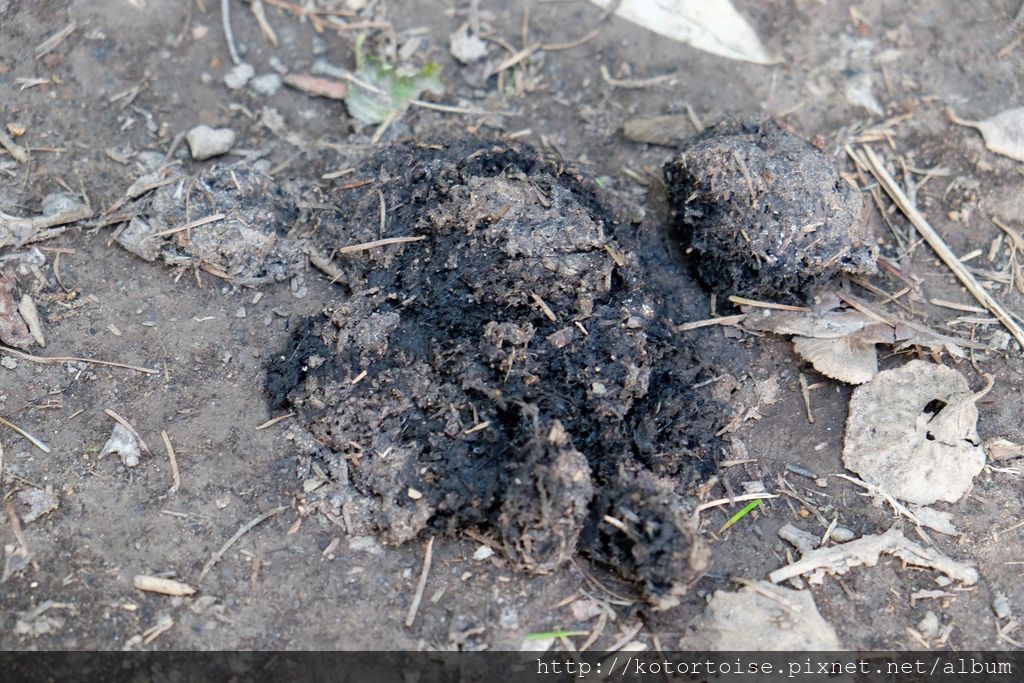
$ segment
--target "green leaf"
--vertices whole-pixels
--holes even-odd
[[[445,93],[445,87],[440,77],[441,66],[431,61],[418,70],[396,66],[374,55],[367,55],[362,51],[366,36],[360,35],[356,41],[356,78],[372,87],[368,88],[353,82],[346,98],[346,105],[352,117],[365,124],[378,124],[402,114],[409,106],[411,101],[418,98],[425,91],[439,96]]]
[[[756,499],[746,505],[729,519],[721,528],[718,533],[720,534],[733,525],[761,504],[762,499]]]

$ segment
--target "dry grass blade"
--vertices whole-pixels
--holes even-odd
[[[907,217],[921,235],[973,296],[1001,322],[1024,349],[1024,332],[1001,305],[983,288],[914,205],[888,172],[879,158],[869,146],[862,147],[868,161],[871,172],[893,201]]]
[[[427,238],[424,234],[419,236],[395,237],[376,240],[368,242],[341,247],[336,250],[338,254],[350,254],[390,245],[421,241]]]
[[[421,602],[432,562],[432,551],[434,540],[432,536],[428,541],[425,547],[424,561],[420,577],[417,586],[416,592],[405,621],[406,627],[412,627]]]
[[[162,429],[161,434],[167,452],[172,474],[172,483],[171,492],[177,492],[180,488],[180,475],[176,459],[176,455],[166,431]]]
[[[0,416],[0,424],[7,427],[21,435],[45,453],[50,453],[51,449],[43,442],[19,427]]]
[[[38,45],[35,51],[35,59],[40,59],[54,50],[68,37],[77,29],[77,21],[73,21],[49,38]]]
[[[97,365],[127,369],[153,375],[161,374],[159,370],[115,362],[88,358],[67,356],[51,357],[36,356],[8,347],[0,345],[0,351],[14,355],[25,360],[42,364],[57,364],[67,362],[78,362]]]
[[[200,574],[196,581],[197,585],[201,583],[206,576],[227,550],[245,534],[253,528],[275,515],[285,510],[287,506],[279,506],[260,515],[242,526],[236,532],[219,550],[214,553],[201,570]]]
[[[746,318],[748,314],[738,314],[736,315],[719,317],[683,323],[676,326],[677,332],[684,332],[709,326],[718,325],[723,325],[728,326],[735,325]]]
[[[741,305],[778,310],[797,312],[811,312],[812,309],[802,306],[791,305],[760,301],[734,295],[732,295],[727,298],[730,302]]]

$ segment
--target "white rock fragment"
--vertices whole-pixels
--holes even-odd
[[[255,75],[255,71],[253,67],[245,62],[237,65],[224,77],[224,81],[228,88],[232,90],[239,90],[245,86]]]
[[[205,125],[200,125],[189,131],[186,138],[193,159],[199,161],[204,160],[227,153],[235,143],[236,135],[234,131],[228,128],[214,129]]]
[[[15,358],[8,356],[3,356],[0,360],[0,366],[10,370],[14,370],[18,365],[17,361]]]
[[[99,459],[111,453],[119,454],[123,463],[127,467],[134,467],[139,464],[141,452],[138,442],[133,434],[119,423],[116,422],[110,437],[99,454]]]
[[[256,93],[263,96],[270,97],[276,94],[282,86],[282,77],[276,73],[268,73],[252,79],[249,83],[249,87]]]
[[[835,630],[819,613],[811,593],[784,588],[763,581],[748,585],[736,592],[716,591],[694,630],[684,635],[679,644],[679,649],[686,651],[757,651],[766,650],[831,651],[840,650],[841,646]]]
[[[475,561],[482,561],[492,557],[495,553],[491,547],[487,545],[482,545],[472,554],[472,559]]]
[[[855,389],[850,404],[842,460],[847,468],[859,474],[864,481],[880,487],[895,497],[919,505],[928,505],[937,501],[956,502],[970,487],[985,465],[985,453],[976,430],[978,415],[976,399],[963,375],[954,369],[914,359],[902,367],[882,372],[869,382]]]
[[[463,24],[460,28],[450,35],[449,42],[451,55],[461,63],[467,65],[478,61],[487,56],[488,46],[485,41],[470,33],[468,24]]]

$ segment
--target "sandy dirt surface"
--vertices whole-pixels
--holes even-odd
[[[675,156],[672,147],[636,143],[623,134],[623,124],[639,117],[688,114],[704,124],[728,116],[771,120],[830,156],[867,197],[866,230],[901,279],[886,270],[851,291],[874,302],[908,287],[888,309],[949,334],[997,345],[1001,327],[985,322],[950,327],[952,318],[988,315],[934,304],[978,305],[883,195],[881,215],[869,196],[874,180],[860,173],[843,150],[867,141],[915,191],[914,201],[953,251],[990,276],[991,290],[1010,310],[1024,311],[1024,299],[1008,271],[1011,244],[992,217],[1019,231],[1024,223],[1021,163],[987,150],[978,131],[951,123],[946,110],[976,121],[1018,105],[1023,93],[1018,0],[824,3],[813,0],[735,2],[781,63],[762,66],[723,59],[653,35],[584,1],[475,2],[490,37],[486,60],[465,67],[449,54],[449,37],[467,18],[471,2],[380,0],[359,16],[342,16],[411,55],[439,62],[446,93],[428,100],[504,115],[463,114],[413,107],[380,134],[349,119],[344,103],[283,87],[271,94],[225,86],[231,63],[216,2],[0,0],[0,125],[12,124],[32,159],[22,164],[0,151],[0,212],[23,217],[41,214],[45,196],[58,191],[88,200],[96,215],[37,245],[46,260],[33,262],[28,246],[0,252],[38,308],[47,346],[30,349],[37,356],[106,359],[137,369],[70,361],[46,364],[0,350],[0,415],[46,443],[49,454],[3,427],[0,538],[10,557],[27,548],[29,562],[0,583],[0,646],[9,649],[313,649],[520,648],[527,634],[563,629],[595,635],[597,649],[636,640],[650,648],[674,649],[715,592],[763,578],[798,555],[776,532],[791,523],[820,539],[833,519],[855,535],[880,534],[899,522],[906,537],[978,569],[978,583],[968,587],[889,557],[807,588],[844,649],[1016,648],[1022,637],[1012,616],[1024,607],[1020,460],[991,461],[962,500],[934,506],[951,514],[959,533],[923,535],[843,478],[842,447],[851,387],[816,373],[785,338],[716,325],[680,333],[698,368],[691,380],[720,407],[715,470],[686,483],[693,504],[743,493],[751,481],[778,495],[723,533],[716,533],[741,504],[713,507],[699,516],[710,563],[673,608],[655,612],[635,583],[584,552],[546,576],[525,573],[506,557],[492,528],[427,527],[397,548],[370,529],[356,532],[309,502],[319,474],[296,440],[296,417],[256,430],[289,408],[274,407],[266,389],[267,363],[286,351],[298,325],[352,293],[306,261],[280,281],[249,288],[187,263],[146,262],[114,241],[126,219],[150,206],[120,201],[127,188],[167,154],[177,173],[197,174],[217,163],[257,163],[309,204],[335,204],[361,161],[380,146],[411,139],[430,145],[459,136],[516,139],[578,168],[601,188],[619,223],[617,238],[645,265],[651,288],[665,293],[662,314],[674,324],[709,318],[712,304],[669,229],[662,165]],[[279,44],[267,42],[248,3],[231,3],[235,41],[258,77],[282,68],[307,74],[318,59],[352,70],[358,30],[317,29],[281,2],[263,3]],[[980,438],[1021,442],[1021,349],[1012,341],[1002,350],[978,349],[960,359],[943,356],[979,392],[993,375],[993,389],[978,401]],[[201,124],[235,130],[233,151],[215,160],[196,163],[176,137]],[[98,458],[114,424],[105,409],[125,418],[149,446],[137,467],[126,468],[116,454]],[[140,574],[172,578],[199,588],[192,598],[139,592],[132,582]],[[58,506],[15,530],[11,521],[30,515],[30,493],[55,498]],[[930,351],[881,346],[880,367],[895,367]],[[413,624],[406,626],[430,538],[431,566]],[[181,484],[175,492],[162,431],[173,444]],[[73,22],[73,30],[42,57],[37,46]],[[499,75],[487,73],[523,47],[537,45]],[[270,513],[222,554],[211,558],[244,525]],[[812,423],[800,388],[806,377]],[[718,297],[716,313],[737,313]]]

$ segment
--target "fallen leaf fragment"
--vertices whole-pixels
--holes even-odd
[[[821,584],[826,574],[843,575],[856,566],[875,566],[883,554],[892,555],[911,565],[932,568],[967,586],[975,584],[979,578],[975,567],[955,561],[933,548],[925,548],[907,539],[895,525],[881,535],[866,535],[850,542],[817,549],[803,555],[802,559],[769,573],[769,580],[776,584],[794,577],[809,574],[807,581],[813,585]]]
[[[20,501],[30,507],[29,511],[24,515],[22,521],[26,524],[30,523],[54,510],[58,508],[59,504],[59,499],[54,493],[52,485],[48,485],[45,489],[31,489],[19,492],[17,496]]]
[[[99,454],[99,459],[111,453],[119,454],[125,467],[136,467],[139,463],[141,450],[135,435],[119,423],[115,423],[110,437]]]
[[[856,388],[851,398],[843,452],[843,462],[847,468],[859,474],[864,481],[880,487],[898,499],[920,505],[928,505],[937,501],[956,502],[970,487],[985,465],[985,453],[976,430],[978,415],[976,399],[963,375],[954,369],[913,359],[904,366],[879,373],[871,381]]]
[[[815,369],[830,378],[854,385],[865,383],[877,374],[878,368],[875,344],[862,341],[854,337],[842,337],[834,339],[823,339],[799,336],[793,336],[794,350],[803,358],[812,364]]]
[[[623,0],[616,5],[615,14],[644,28],[663,36],[715,55],[764,65],[778,63],[778,59],[769,53],[752,27],[736,10],[729,0]],[[606,9],[614,4],[616,0],[590,0],[593,4]]]
[[[990,118],[980,121],[971,121],[959,118],[952,111],[948,112],[950,118],[955,124],[976,128],[981,133],[987,148],[992,152],[1006,156],[1019,161],[1024,161],[1024,106],[1004,111]]]

